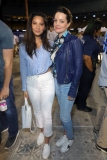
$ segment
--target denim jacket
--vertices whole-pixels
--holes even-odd
[[[80,78],[82,73],[83,61],[83,45],[80,39],[79,39],[75,36],[68,33],[64,40],[64,42],[57,52],[54,61],[55,61],[55,65],[57,76],[57,80],[58,84],[66,84],[71,83],[71,85],[70,89],[68,93],[68,96],[75,98],[76,96],[77,91]]]

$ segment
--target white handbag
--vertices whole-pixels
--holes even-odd
[[[22,127],[23,129],[28,128],[30,128],[31,131],[32,119],[32,112],[31,107],[28,103],[27,98],[25,98],[25,103],[22,107],[21,114],[22,112]]]

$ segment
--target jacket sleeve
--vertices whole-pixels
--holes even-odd
[[[73,61],[74,69],[74,73],[70,89],[68,93],[68,96],[72,96],[70,97],[75,98],[76,96],[79,83],[81,75],[82,75],[83,63],[83,45],[80,39],[77,39],[72,41],[73,49]]]
[[[25,58],[26,56],[24,46],[23,48],[22,43],[19,48],[19,52],[20,64],[20,71],[21,75],[22,87],[22,91],[26,91],[26,86],[27,74],[27,70]]]

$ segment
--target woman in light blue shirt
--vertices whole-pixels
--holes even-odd
[[[20,45],[20,51],[19,49],[20,57],[20,66],[22,85],[22,90],[24,94],[24,97],[28,98],[29,95],[29,97],[31,102],[34,110],[34,114],[36,119],[36,124],[39,129],[40,127],[40,133],[37,139],[37,144],[40,145],[44,142],[43,155],[43,159],[47,159],[50,153],[50,147],[49,143],[50,137],[52,134],[52,116],[51,114],[53,101],[54,99],[55,89],[53,76],[51,72],[51,68],[52,62],[50,58],[50,54],[49,49],[50,51],[50,45],[47,39],[47,19],[45,15],[43,13],[39,12],[37,13],[33,12],[30,16],[27,25],[26,33],[24,38],[24,42]]]

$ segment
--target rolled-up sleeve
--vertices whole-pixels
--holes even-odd
[[[68,96],[70,96],[74,98],[76,97],[78,87],[81,75],[82,75],[83,63],[83,45],[81,41],[79,40],[81,39],[77,39],[72,42],[73,48],[73,55],[74,69],[74,74],[71,85],[70,89],[68,93]]]
[[[26,91],[26,87],[27,73],[26,60],[26,53],[24,47],[21,45],[20,44],[19,50],[20,64],[20,71],[21,75],[22,87],[22,91]]]

